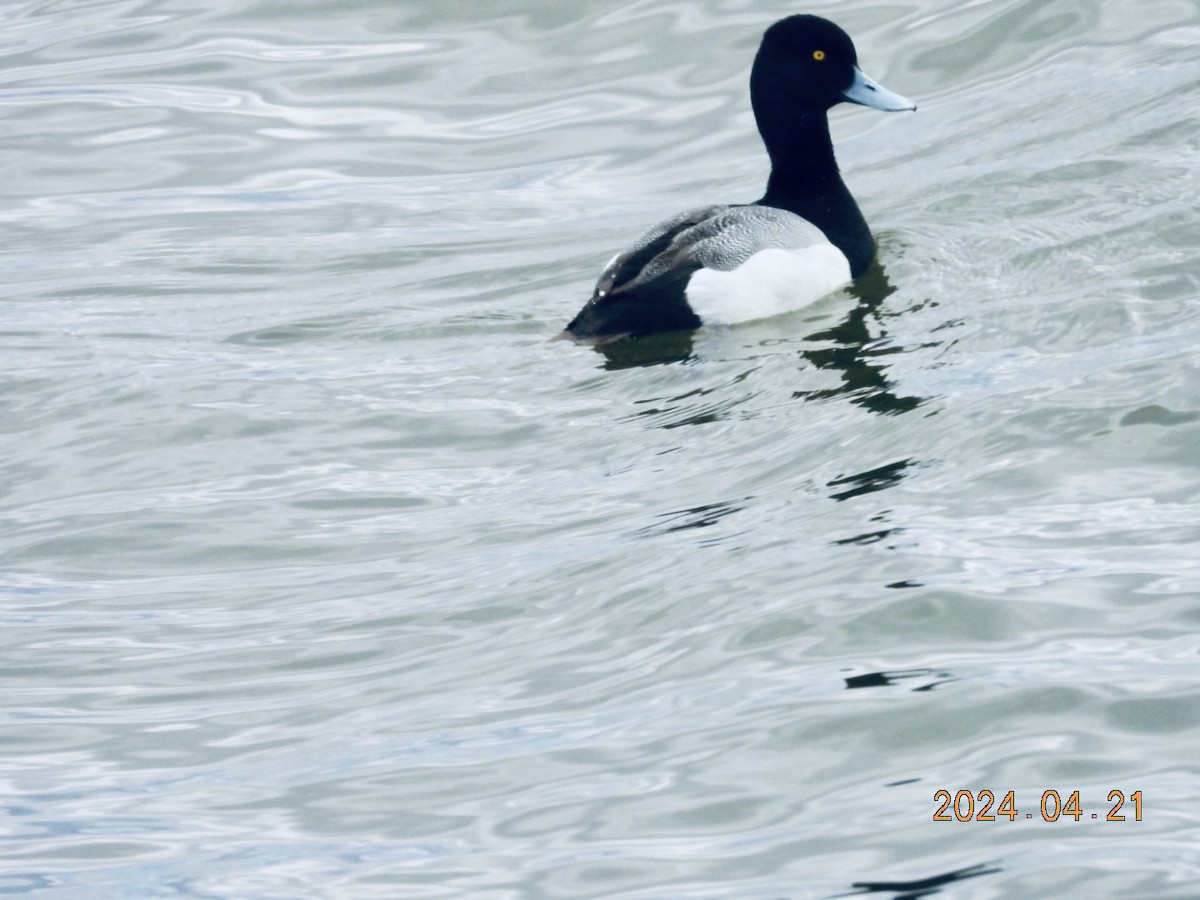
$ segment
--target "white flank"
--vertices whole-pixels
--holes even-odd
[[[796,250],[768,249],[757,252],[738,268],[726,272],[705,268],[694,273],[688,283],[685,298],[704,324],[732,324],[773,316],[805,307],[851,281],[849,265],[845,255],[831,243],[822,243]]]

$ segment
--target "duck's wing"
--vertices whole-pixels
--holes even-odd
[[[600,274],[592,296],[601,297],[645,281],[648,270],[652,271],[651,278],[666,270],[665,259],[674,255],[675,243],[680,236],[696,226],[731,208],[723,205],[710,205],[685,211],[672,218],[652,227],[642,234],[629,249],[613,257]]]
[[[690,210],[647,231],[631,249],[613,259],[605,269],[597,283],[595,295],[602,296],[616,291],[629,292],[665,276],[685,276],[703,267],[726,273],[738,268],[758,252],[769,249],[800,251],[829,242],[823,232],[813,224],[786,210],[752,204],[748,205],[716,205]]]
[[[700,267],[726,272],[737,269],[759,252],[772,249],[802,251],[814,246],[830,243],[822,231],[816,226],[795,214],[778,208],[752,204],[726,207],[719,212],[699,222],[676,236],[673,249],[680,257],[696,263]]]

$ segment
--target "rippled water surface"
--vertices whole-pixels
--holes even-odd
[[[412,898],[1196,897],[1200,890],[1200,222],[1200,15],[1193,0],[773,3],[747,0],[340,2],[9,1],[0,7],[0,355],[0,642],[0,893],[51,897]],[[767,170],[747,100],[748,65],[765,25],[797,10],[828,14],[855,35],[864,70],[921,105],[905,116],[841,107],[832,116],[841,167],[880,240],[880,265],[854,287],[791,316],[599,350],[548,341],[577,310],[605,259],[648,224],[689,205],[758,197]],[[962,817],[1013,791],[1012,820],[933,821],[944,789]]]

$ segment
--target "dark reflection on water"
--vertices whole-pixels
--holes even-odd
[[[660,514],[657,518],[662,521],[638,530],[637,534],[652,534],[676,532],[713,526],[726,517],[742,510],[752,498],[748,497],[737,501],[724,501]]]
[[[859,473],[840,477],[827,483],[827,487],[848,487],[829,496],[839,502],[858,496],[883,490],[894,486],[902,480],[915,461],[911,457]]]
[[[878,414],[893,415],[911,411],[923,405],[929,399],[897,392],[895,382],[887,377],[885,358],[912,349],[886,342],[886,333],[878,328],[879,308],[885,299],[896,291],[882,266],[875,260],[867,272],[849,287],[848,291],[860,301],[840,324],[808,336],[806,340],[827,345],[800,351],[800,356],[818,369],[839,371],[843,384],[837,387],[818,390],[797,390],[791,395],[797,400],[819,400],[846,396],[853,403]],[[633,340],[623,339],[594,345],[593,349],[605,358],[604,368],[609,371],[684,362],[693,359],[693,331],[681,331],[649,336]],[[712,416],[704,416],[681,424],[694,424],[712,420]],[[937,346],[940,342],[934,341],[921,345],[925,347]]]
[[[903,528],[888,528],[879,530],[867,532],[848,538],[840,539],[833,542],[836,545],[867,545],[881,542],[893,535],[899,534],[903,532]]]
[[[922,683],[911,690],[915,692],[930,691],[940,686],[958,680],[952,673],[936,671],[931,669],[915,669],[890,672],[874,672],[845,678],[847,690],[895,686],[897,682],[910,679],[922,679]]]
[[[652,335],[632,340],[626,339],[595,345],[595,350],[605,357],[604,369],[611,371],[637,367],[645,367],[687,361],[693,354],[693,331],[678,331]]]
[[[878,414],[898,414],[914,410],[928,399],[914,396],[903,396],[894,390],[895,384],[885,376],[886,366],[879,361],[884,357],[903,352],[908,348],[881,343],[882,336],[872,335],[870,323],[877,319],[878,308],[886,298],[896,291],[877,259],[864,275],[849,286],[849,292],[861,300],[844,321],[830,329],[809,336],[809,340],[826,342],[834,346],[802,351],[800,355],[819,369],[839,371],[844,384],[836,388],[812,391],[795,391],[792,397],[804,400],[826,399],[846,395],[854,403]]]
[[[861,895],[871,893],[890,893],[894,895],[893,900],[916,900],[939,893],[941,888],[951,884],[979,876],[999,873],[1001,869],[982,864],[927,878],[905,882],[856,882],[851,886],[857,890],[853,893],[841,896]]]
[[[743,511],[754,497],[745,497],[737,500],[722,500],[718,503],[708,503],[668,512],[662,512],[655,516],[655,522],[636,530],[635,535],[641,538],[677,532],[688,532],[693,529],[711,528],[737,512]],[[716,546],[732,539],[734,535],[726,534],[718,529],[718,532],[696,537],[702,546]]]

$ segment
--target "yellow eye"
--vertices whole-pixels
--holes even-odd
[[[817,50],[813,52],[813,59],[817,61],[824,61],[826,57],[825,51],[821,50]]]

